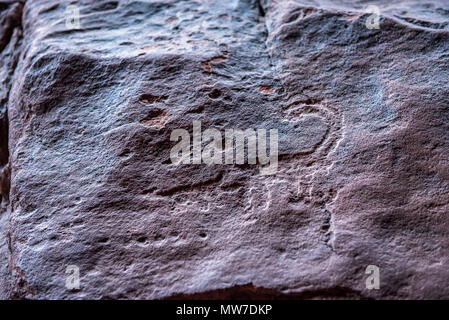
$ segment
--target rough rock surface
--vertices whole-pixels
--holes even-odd
[[[40,299],[127,298],[349,298],[449,298],[449,1],[275,0],[229,0],[63,1],[49,0],[1,1],[0,6],[0,148],[2,211],[0,215],[0,297]],[[275,175],[260,175],[258,165],[175,165],[170,162],[171,131],[182,128],[192,131],[192,121],[200,120],[204,128],[275,128],[279,130],[279,168]],[[367,29],[365,8],[372,3],[381,9],[380,29]],[[380,267],[380,290],[368,290],[365,286],[367,265]],[[66,289],[66,266],[75,264],[80,270],[80,290]],[[67,28],[67,5],[80,6],[80,28]]]

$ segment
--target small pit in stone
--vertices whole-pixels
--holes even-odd
[[[159,234],[158,234],[154,236],[154,240],[157,241],[159,241],[164,240],[164,236],[163,236]]]
[[[216,99],[220,97],[221,95],[221,91],[217,89],[215,89],[211,91],[208,96],[212,99]]]
[[[100,243],[107,243],[109,240],[109,238],[105,237],[101,238],[97,241]]]
[[[150,105],[156,102],[156,101],[161,97],[150,94],[144,94],[140,97],[139,101],[143,104],[146,105]]]
[[[138,238],[137,237],[137,242],[142,243],[146,242],[147,241],[147,237],[143,236],[142,236]]]

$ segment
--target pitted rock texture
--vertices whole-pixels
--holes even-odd
[[[449,1],[411,1],[250,0],[212,1],[205,0],[81,1],[29,0],[25,1],[0,1],[0,63],[0,151],[2,206],[0,217],[0,297],[6,299],[78,299],[251,298],[336,299],[341,298],[396,299],[449,298],[449,80]],[[170,162],[171,131],[181,128],[192,132],[192,121],[201,121],[203,129],[254,128],[279,129],[279,167],[275,175],[260,175],[260,165],[175,165]],[[380,29],[367,29],[365,8],[371,4],[381,8]],[[80,290],[66,289],[66,267],[73,264],[80,268]],[[365,269],[370,264],[380,268],[380,289],[367,290]],[[80,28],[67,28],[68,5],[79,6]]]

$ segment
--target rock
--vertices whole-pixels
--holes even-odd
[[[10,285],[12,269],[9,263],[8,234],[7,230],[9,214],[8,207],[10,182],[10,178],[8,161],[9,157],[8,140],[8,126],[7,109],[9,94],[12,84],[13,75],[19,59],[22,34],[21,23],[21,19],[23,4],[19,2],[9,1],[0,1],[0,102],[0,198],[1,196],[0,205],[0,298],[8,298],[13,296]]]
[[[0,31],[1,71],[5,83],[0,92],[4,121],[0,128],[0,161],[5,170],[5,186],[11,185],[0,219],[1,243],[0,298],[56,299],[255,298],[306,299],[371,298],[376,299],[420,298],[433,299],[449,298],[449,242],[447,238],[449,197],[449,87],[446,75],[449,67],[449,1],[403,1],[393,4],[370,0],[381,10],[379,29],[367,27],[366,1],[259,1],[92,1],[84,1],[75,9],[54,0],[0,1],[2,27]],[[260,175],[261,164],[173,164],[170,159],[171,133],[178,128],[192,132],[192,122],[200,121],[204,129],[278,129],[279,161],[276,174]],[[380,289],[368,289],[366,269],[370,264],[379,267]],[[67,266],[79,267],[80,289],[67,289]],[[77,25],[76,10],[81,14]]]

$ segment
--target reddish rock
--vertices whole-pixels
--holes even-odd
[[[0,217],[0,298],[60,299],[251,298],[277,299],[402,298],[449,299],[449,217],[449,82],[449,1],[403,1],[393,4],[370,0],[382,10],[378,29],[367,29],[366,1],[279,1],[81,1],[79,28],[67,28],[67,6],[55,0],[0,1],[0,72],[3,81],[0,90],[0,151],[2,206]],[[279,164],[275,175],[260,175],[260,164],[171,164],[171,132],[176,129],[192,130],[192,121],[201,121],[203,129],[277,129],[279,133]],[[380,267],[380,289],[367,290],[365,269],[369,264]],[[76,265],[80,272],[80,289],[66,289],[66,267]]]

